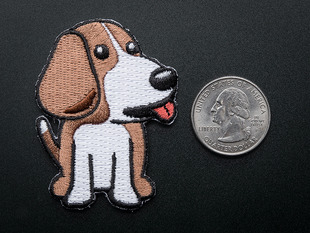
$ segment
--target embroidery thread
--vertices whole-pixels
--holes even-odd
[[[146,131],[145,123],[152,119],[167,124],[171,124],[176,116],[175,100],[178,76],[176,71],[143,54],[135,37],[126,29],[118,23],[112,20],[96,19],[80,23],[60,34],[57,38],[36,84],[36,99],[39,107],[43,110],[45,114],[59,121],[59,128],[57,134],[54,133],[49,121],[45,116],[41,116],[36,119],[36,127],[41,141],[59,168],[59,172],[52,180],[49,187],[51,193],[59,198],[65,207],[82,209],[90,205],[95,199],[96,192],[105,192],[108,199],[114,206],[123,209],[136,209],[155,194],[155,184],[146,174],[146,145],[145,141]]]

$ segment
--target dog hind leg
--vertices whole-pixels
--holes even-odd
[[[76,127],[71,123],[73,122],[66,121],[63,125],[61,134],[60,143],[59,159],[58,161],[61,168],[60,169],[60,173],[54,177],[50,185],[50,191],[55,195],[61,197],[65,196],[67,192],[70,185],[72,173],[71,169],[72,167],[72,162],[73,156],[72,158],[74,142],[73,141],[73,132],[75,131]]]
[[[61,149],[57,141],[58,139],[53,132],[52,128],[47,118],[43,116],[41,116],[36,119],[36,126],[40,139],[42,143],[53,159],[58,167],[60,168],[60,173],[54,177],[50,185],[50,191],[55,195],[61,197],[65,196],[66,193],[70,184],[71,172],[72,143],[72,137],[68,136],[72,127],[67,127],[66,122],[63,126],[61,132],[63,136],[60,138],[61,142]]]

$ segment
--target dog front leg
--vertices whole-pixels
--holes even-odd
[[[140,201],[137,195],[134,190],[133,186],[131,170],[131,160],[130,156],[131,142],[130,136],[123,126],[119,126],[117,130],[120,130],[119,135],[126,135],[126,136],[118,139],[118,147],[113,156],[112,188],[109,194],[111,202],[117,202],[114,204],[121,206],[134,206],[139,205]]]
[[[93,182],[90,177],[92,173],[92,156],[85,150],[85,146],[81,143],[77,141],[74,155],[73,166],[72,186],[71,190],[68,194],[64,199],[64,203],[69,206],[79,206],[83,207],[91,202],[93,198],[92,195]]]

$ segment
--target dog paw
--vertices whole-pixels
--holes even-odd
[[[131,207],[139,205],[141,203],[138,197],[133,190],[113,190],[111,193],[112,195],[110,199],[111,202],[118,206]]]
[[[154,192],[154,183],[150,181],[145,178],[140,177],[140,178],[135,180],[135,186],[137,191],[141,197],[142,198],[146,198],[152,196]]]
[[[75,207],[79,208],[83,208],[90,204],[93,200],[92,195],[91,193],[86,191],[87,190],[72,190],[70,194],[63,200],[68,207],[72,207],[75,208]]]
[[[53,183],[52,187],[52,191],[54,195],[61,197],[65,196],[67,192],[70,182],[70,178],[66,177],[60,177],[58,180]]]

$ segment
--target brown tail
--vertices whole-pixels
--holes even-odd
[[[50,154],[54,160],[55,159],[58,163],[59,161],[59,145],[55,142],[57,141],[57,137],[55,135],[47,118],[43,116],[41,116],[36,119],[36,126],[38,133],[43,145]]]

